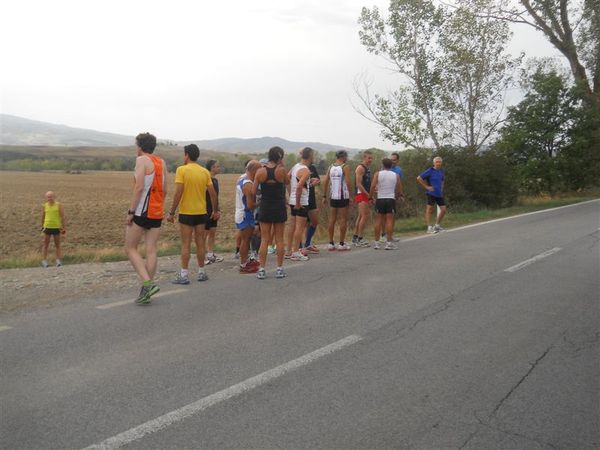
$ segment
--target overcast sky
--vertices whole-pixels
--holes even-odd
[[[38,120],[131,135],[148,130],[161,137],[180,140],[237,137],[277,136],[292,140],[318,141],[360,148],[375,146],[391,150],[391,144],[380,139],[378,126],[359,116],[353,109],[353,81],[358,74],[366,73],[380,92],[393,87],[396,79],[385,70],[383,61],[368,54],[359,42],[357,20],[362,6],[378,5],[384,11],[390,1],[356,0],[229,0],[213,1],[55,0],[49,1],[9,0],[1,4],[2,24],[0,28],[3,69],[0,73],[2,112]],[[528,56],[548,56],[557,54],[539,33],[522,26],[515,29],[511,52],[525,51]]]

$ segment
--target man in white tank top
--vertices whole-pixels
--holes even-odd
[[[336,152],[336,160],[334,164],[330,166],[325,180],[323,194],[323,205],[326,206],[328,193],[330,198],[330,212],[328,232],[330,241],[328,247],[328,251],[346,251],[350,250],[350,246],[345,243],[345,239],[347,228],[349,206],[351,202],[351,173],[350,166],[347,164],[348,154],[345,150],[340,150]],[[339,224],[340,232],[340,241],[339,246],[336,246],[334,240],[334,230],[339,215],[340,222]]]
[[[310,178],[310,173],[308,166],[312,163],[314,156],[314,150],[306,146],[301,152],[301,161],[292,167],[289,173],[290,189],[289,203],[291,212],[287,240],[287,248],[286,257],[294,261],[307,261],[309,257],[300,252],[300,247],[307,223],[308,213]]]
[[[379,241],[381,233],[382,224],[385,223],[385,227],[387,240],[385,247],[386,250],[392,250],[397,248],[393,242],[393,233],[397,199],[404,199],[402,183],[399,175],[392,170],[393,164],[390,158],[384,158],[382,161],[382,170],[376,173],[372,182],[370,192],[371,197],[377,192],[377,199],[375,203],[376,216],[374,230],[374,249],[380,249]]]

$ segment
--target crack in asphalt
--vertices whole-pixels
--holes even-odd
[[[421,317],[415,321],[410,326],[402,328],[403,329],[398,330],[398,335],[402,331],[406,330],[406,331],[410,332],[419,324],[426,321],[431,318],[445,311],[450,308],[451,304],[455,301],[454,295],[451,295],[446,299],[433,311]]]
[[[504,397],[498,402],[490,415],[490,418],[494,416],[498,411],[503,404],[518,388],[530,375],[537,366],[547,355],[554,347],[555,345],[553,342],[531,365],[531,366],[524,376],[520,378],[518,382],[514,385]]]

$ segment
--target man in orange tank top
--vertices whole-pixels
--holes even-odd
[[[134,187],[126,221],[127,226],[125,247],[129,260],[142,281],[142,287],[136,303],[141,305],[150,303],[150,298],[160,290],[157,284],[153,281],[157,267],[157,245],[164,212],[164,199],[166,195],[166,186],[165,179],[167,171],[165,162],[160,158],[153,155],[156,145],[156,137],[149,133],[141,133],[136,138],[137,156],[134,175]],[[145,261],[137,249],[142,237],[144,237],[146,254]]]

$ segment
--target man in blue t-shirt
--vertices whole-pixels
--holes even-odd
[[[427,203],[425,217],[427,225],[427,233],[431,234],[443,231],[440,224],[446,213],[446,207],[443,194],[444,182],[444,171],[441,169],[442,165],[442,158],[438,156],[433,159],[433,166],[422,173],[417,177],[417,181],[426,191]],[[434,203],[439,207],[439,213],[437,216],[435,225],[431,226],[431,221]]]
[[[395,152],[392,152],[390,156],[391,162],[392,160],[393,165],[391,170],[395,173],[399,175],[402,180],[404,177],[403,172],[399,165],[399,153]]]

